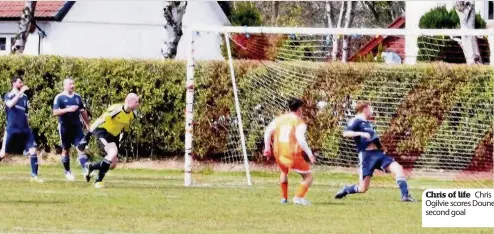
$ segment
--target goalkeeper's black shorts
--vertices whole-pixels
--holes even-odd
[[[96,137],[98,144],[99,147],[102,152],[102,153],[106,154],[105,147],[107,144],[111,143],[115,143],[118,150],[119,142],[119,136],[114,136],[111,134],[107,132],[108,131],[102,128],[97,128],[93,131],[93,135]]]

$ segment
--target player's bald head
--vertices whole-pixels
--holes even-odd
[[[133,93],[129,93],[126,97],[125,101],[128,102],[126,101],[131,101],[138,100],[139,98],[137,94]]]
[[[70,93],[74,91],[75,87],[74,81],[71,77],[67,77],[67,78],[63,80],[63,87],[64,91],[68,92]]]
[[[73,79],[69,77],[63,80],[63,84],[66,85],[71,82],[73,82]]]
[[[139,98],[137,94],[133,93],[130,93],[126,96],[125,101],[125,105],[131,109],[134,110],[139,106]]]

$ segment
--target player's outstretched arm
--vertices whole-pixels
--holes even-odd
[[[309,158],[311,162],[311,163],[315,163],[316,159],[313,154],[312,151],[308,145],[305,135],[307,129],[307,125],[305,124],[302,124],[298,125],[295,131],[295,136],[299,145],[300,145],[301,149],[306,153]]]
[[[349,138],[362,137],[368,139],[370,139],[370,134],[365,132],[360,131],[363,130],[359,127],[361,123],[361,120],[355,118],[351,120],[350,120],[343,133],[343,137]]]

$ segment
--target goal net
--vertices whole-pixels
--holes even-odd
[[[190,51],[194,51],[194,40],[214,34],[222,43],[225,59],[219,69],[211,70],[201,65],[191,52],[188,61],[188,86],[186,120],[186,171],[203,170],[193,174],[193,180],[186,179],[186,184],[226,183],[239,184],[261,183],[268,180],[253,171],[276,170],[276,166],[262,157],[264,129],[272,119],[287,110],[286,101],[293,96],[304,100],[303,118],[308,124],[307,138],[310,147],[316,152],[318,162],[314,167],[317,183],[337,186],[358,181],[358,158],[354,142],[341,136],[349,119],[355,115],[354,107],[358,100],[369,101],[375,112],[374,126],[380,136],[385,151],[404,167],[411,184],[416,187],[493,187],[493,78],[492,36],[485,30],[418,30],[414,32],[399,30],[284,28],[225,27],[204,29],[198,26],[191,36]],[[376,171],[373,186],[396,186],[392,177]],[[478,46],[478,53],[472,54],[464,53],[463,37],[474,37]],[[244,174],[242,181],[216,172],[221,170]],[[217,80],[204,80],[202,73],[217,72]],[[188,156],[209,158],[213,163],[206,167],[204,161],[194,161]],[[325,179],[318,182],[318,175]]]

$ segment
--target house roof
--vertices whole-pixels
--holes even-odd
[[[381,36],[379,36],[373,39],[361,48],[358,52],[353,55],[352,56],[349,61],[354,61],[355,58],[360,55],[360,56],[365,55],[371,52],[371,51],[385,40],[385,37]],[[388,28],[397,29],[405,27],[405,16],[400,16],[388,26]]]
[[[231,7],[229,2],[227,1],[217,1],[218,4],[227,18],[230,18],[231,14]]]
[[[65,15],[70,9],[75,2],[73,1],[38,1],[36,5],[35,14],[35,18],[38,20],[52,20],[61,21]],[[13,20],[20,20],[25,3],[24,1],[0,1],[0,20],[6,21]]]

